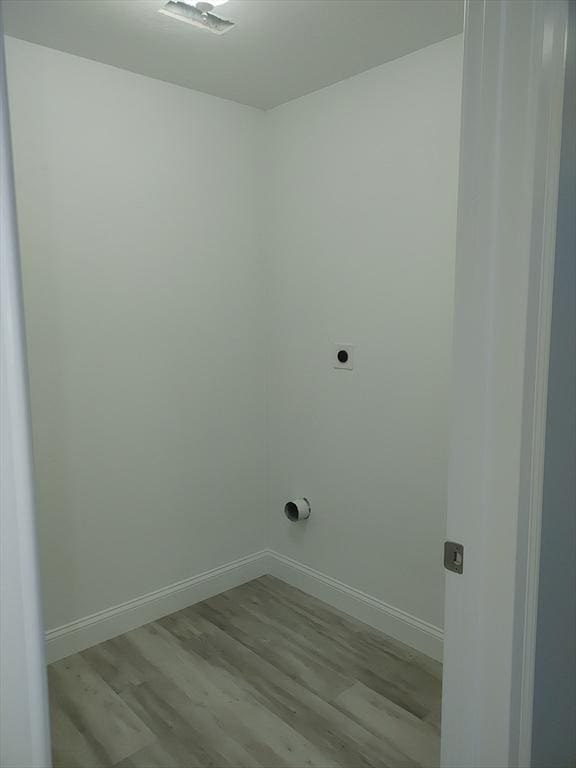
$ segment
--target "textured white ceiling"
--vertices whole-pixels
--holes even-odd
[[[232,0],[217,10],[219,14],[236,22],[236,27],[223,36],[217,36],[157,13],[163,0],[3,0],[5,32],[12,36],[260,108],[270,108],[461,32],[463,23],[463,0],[280,0]]]

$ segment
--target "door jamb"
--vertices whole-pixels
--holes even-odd
[[[447,538],[465,544],[464,574],[446,574],[444,686],[442,726],[442,767],[530,766],[548,368],[568,6],[567,0],[466,0],[454,329],[453,412],[448,493]]]

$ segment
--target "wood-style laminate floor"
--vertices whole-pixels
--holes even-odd
[[[54,763],[57,768],[93,768],[100,765],[130,768],[288,766],[293,767],[438,766],[441,665],[269,575],[50,665],[49,675]]]

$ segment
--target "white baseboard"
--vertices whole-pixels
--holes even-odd
[[[267,549],[239,559],[184,580],[46,632],[46,657],[50,663],[136,628],[266,574],[270,574],[322,600],[338,609],[429,656],[441,661],[443,634],[441,629],[280,553]]]
[[[101,611],[46,632],[46,655],[48,664],[153,621],[268,573],[270,559],[268,550],[263,550],[126,602]]]
[[[280,553],[270,550],[269,554],[270,574],[320,599],[339,610],[381,631],[391,637],[439,661],[442,659],[443,633],[442,629],[333,578]]]

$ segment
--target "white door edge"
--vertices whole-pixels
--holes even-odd
[[[447,538],[464,543],[464,574],[447,573],[446,585],[442,765],[461,768],[530,765],[533,687],[548,365],[568,0],[468,0],[466,9],[454,330],[453,413],[449,478]]]
[[[47,691],[34,519],[34,495],[21,286],[5,71],[2,21],[0,16],[0,340],[1,405],[0,428],[1,544],[0,611],[0,765],[12,768],[48,768],[51,764]]]

